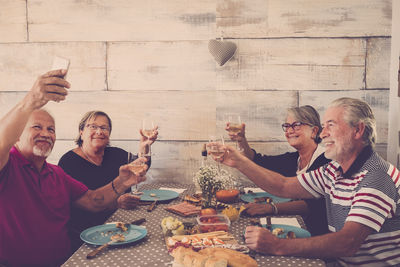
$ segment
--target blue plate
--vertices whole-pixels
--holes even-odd
[[[134,242],[139,240],[143,238],[147,235],[147,230],[143,227],[135,225],[130,225],[129,229],[125,232],[121,232],[121,229],[116,227],[116,224],[105,224],[103,225],[95,226],[87,229],[80,233],[80,237],[83,241],[89,244],[96,245],[102,245],[110,241],[110,238],[112,235],[121,233],[125,236],[125,240],[123,241],[110,244],[112,246],[126,244]]]
[[[169,190],[164,190],[154,189],[152,190],[143,190],[143,194],[141,196],[140,200],[143,201],[155,201],[153,200],[162,201],[169,200],[177,198],[179,195],[177,192]],[[154,196],[151,195],[154,194]]]
[[[297,227],[288,225],[276,224],[272,224],[271,227],[272,228],[271,232],[276,228],[280,228],[284,229],[284,233],[283,233],[277,236],[280,238],[286,238],[287,232],[291,231],[295,233],[297,239],[298,238],[304,238],[311,237],[311,234],[306,230],[302,228]],[[266,227],[266,225],[261,225],[264,227]]]
[[[274,203],[287,202],[291,200],[292,199],[278,197],[266,192],[258,192],[256,193],[251,193],[245,194],[240,197],[242,201],[247,202],[254,202],[254,199],[256,198],[265,197],[271,197]],[[262,203],[261,201],[260,203]]]

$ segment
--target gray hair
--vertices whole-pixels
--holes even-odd
[[[344,120],[352,127],[356,127],[358,123],[362,122],[365,126],[365,130],[363,135],[363,139],[365,146],[369,145],[373,146],[376,142],[377,137],[376,126],[376,120],[373,114],[371,107],[365,102],[361,100],[353,98],[344,97],[335,100],[328,106],[333,107],[343,107],[345,111],[345,115]]]
[[[89,111],[83,116],[79,124],[78,129],[78,135],[76,139],[75,138],[75,143],[79,146],[81,146],[83,142],[83,141],[81,138],[80,131],[84,131],[83,130],[86,125],[87,121],[88,121],[93,118],[95,119],[96,118],[99,116],[103,116],[107,118],[110,130],[110,134],[111,133],[112,127],[112,122],[110,118],[105,112],[101,111]]]
[[[314,140],[317,144],[321,142],[320,134],[322,130],[319,113],[311,106],[310,105],[307,105],[303,106],[290,108],[286,111],[289,113],[293,115],[294,119],[300,122],[306,123],[311,125],[312,126],[318,127],[318,130]]]

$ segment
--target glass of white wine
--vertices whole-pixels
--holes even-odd
[[[128,152],[128,157],[127,162],[129,165],[131,173],[132,172],[136,175],[142,171],[145,167],[145,163],[141,161],[134,161],[138,158],[132,154],[133,153]],[[131,193],[134,195],[140,195],[144,192],[140,192],[138,189],[138,183],[134,184],[136,185],[131,186]]]
[[[143,119],[142,122],[142,128],[141,128],[143,135],[149,138],[154,134],[154,122],[148,119]],[[151,156],[151,146],[148,146],[148,148],[146,152],[142,152],[141,155],[142,156],[147,156],[147,157]]]
[[[240,133],[243,129],[240,115],[236,113],[229,113],[231,114],[226,114],[225,117],[228,124],[228,131],[232,134],[236,134]],[[240,147],[238,142],[236,139],[236,149],[241,152],[242,152],[243,149]]]
[[[211,136],[209,141],[211,144],[208,148],[209,153],[217,159],[218,159],[222,158],[225,152],[225,150],[220,146],[223,145],[224,145],[224,139],[222,135],[220,136]],[[218,170],[220,173],[220,165],[219,161],[217,162]]]

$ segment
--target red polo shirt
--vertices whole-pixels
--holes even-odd
[[[10,151],[9,161],[0,172],[0,261],[4,260],[13,266],[28,265],[38,265],[42,266],[54,264],[65,258],[70,250],[70,243],[67,233],[67,223],[70,217],[70,204],[84,194],[88,189],[85,185],[69,176],[58,166],[45,162],[44,166],[40,173],[36,169],[31,162],[24,158],[14,146]]]

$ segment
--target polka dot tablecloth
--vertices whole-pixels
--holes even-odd
[[[163,218],[169,216],[176,217],[184,221],[194,221],[195,217],[184,217],[168,212],[164,208],[169,205],[178,203],[182,200],[179,198],[166,203],[159,203],[152,212],[147,212],[147,206],[140,206],[133,210],[128,210],[118,209],[106,222],[120,221],[129,222],[141,218],[146,218],[146,222],[142,225],[147,228],[148,233],[146,237],[136,243],[109,247],[106,251],[101,252],[96,258],[90,260],[86,259],[86,255],[97,247],[92,245],[84,244],[61,266],[67,267],[98,266],[132,266],[145,267],[172,266],[173,257],[169,255],[165,243],[160,224]],[[269,256],[267,255],[255,254],[255,258],[259,266],[301,266],[305,267],[322,266],[326,266],[322,260],[314,259],[308,259],[296,257]],[[230,231],[241,244],[243,244],[243,239],[242,234],[246,226],[250,224],[250,218],[244,217],[231,224]],[[170,184],[147,184],[139,189],[157,189],[161,187],[180,188],[186,188],[188,189],[179,196],[194,193],[194,185]],[[304,223],[300,216],[295,216],[298,220],[300,224],[304,229]]]

